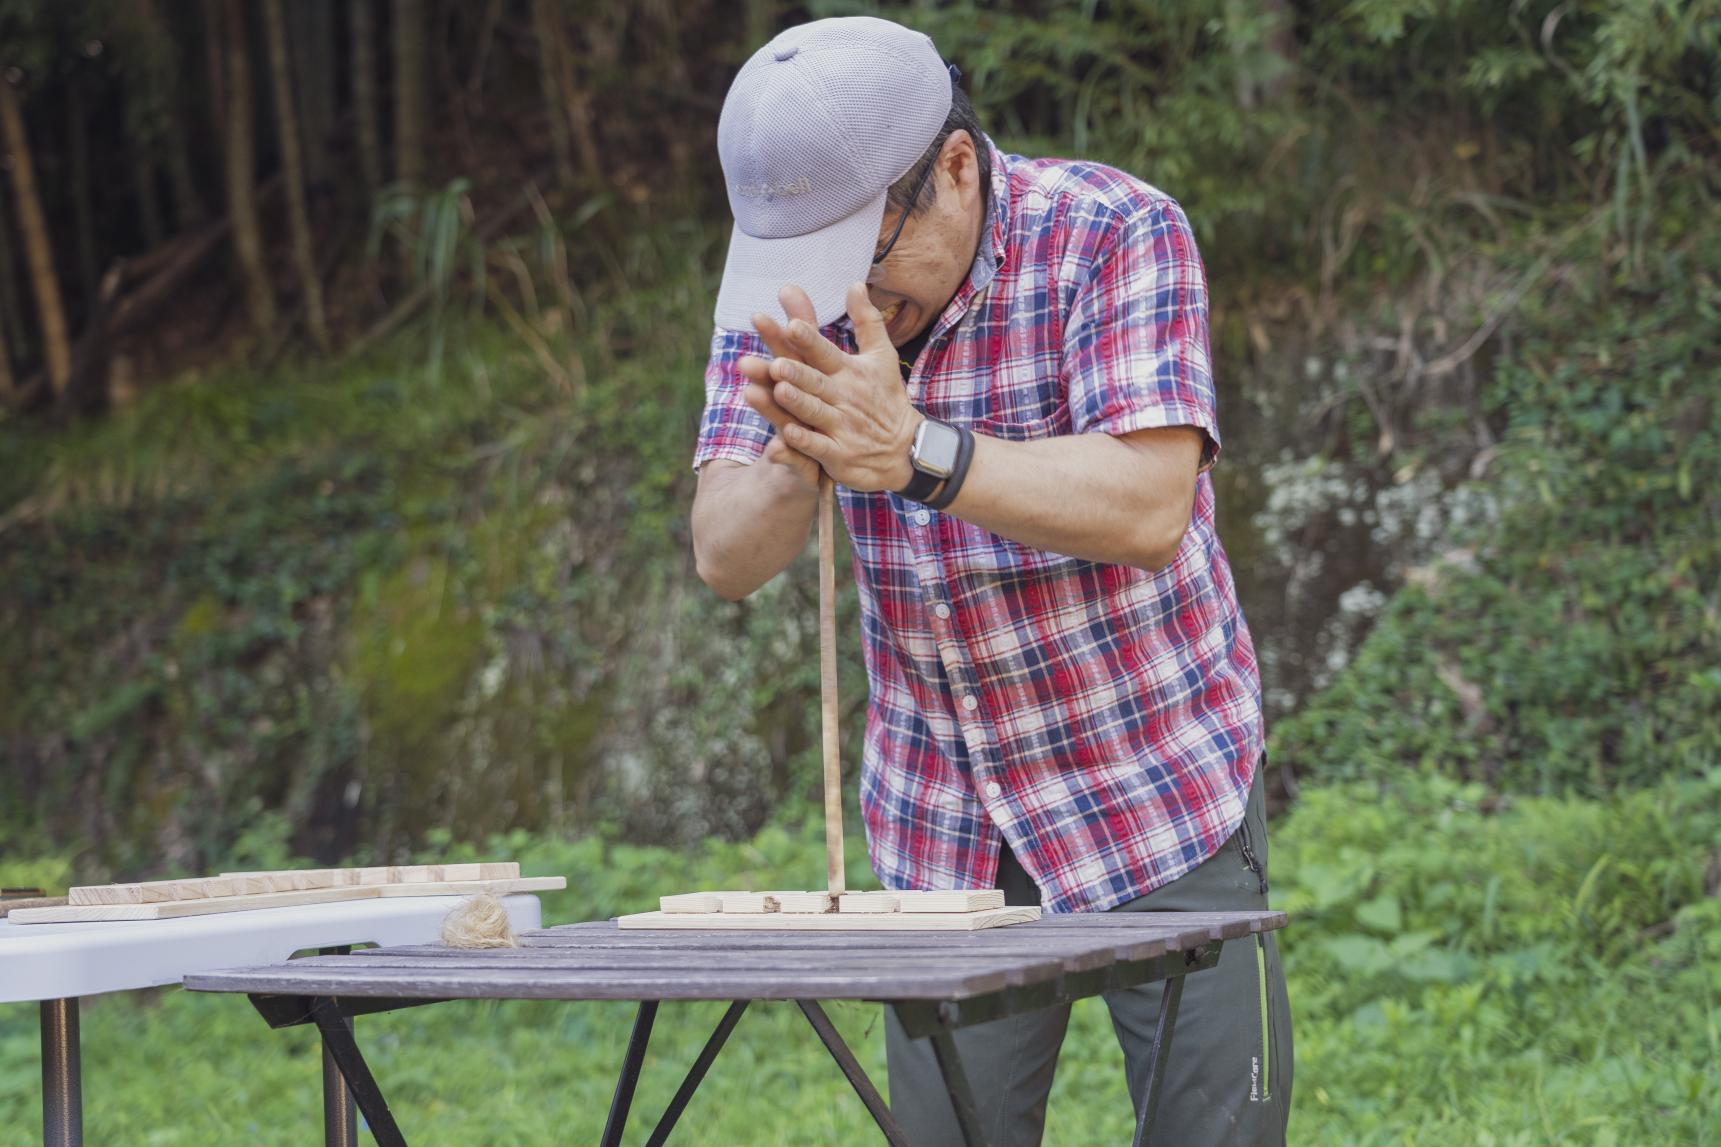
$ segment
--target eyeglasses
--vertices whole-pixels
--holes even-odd
[[[872,265],[876,267],[881,264],[893,248],[897,241],[920,193],[924,186],[936,161],[936,156],[933,161],[927,163],[915,185],[890,236],[882,250],[872,260]]]

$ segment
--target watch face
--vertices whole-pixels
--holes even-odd
[[[912,463],[916,469],[940,478],[948,478],[954,470],[961,439],[957,429],[947,424],[927,418],[917,430],[913,451]]]

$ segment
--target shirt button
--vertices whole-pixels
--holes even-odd
[[[979,703],[976,696],[971,694],[963,697],[961,703],[964,709],[970,712],[975,711],[978,707]]]
[[[985,787],[985,791],[988,798],[997,799],[1002,795],[1002,787],[996,782],[988,782]]]
[[[929,524],[931,515],[929,511],[923,509],[914,513],[914,521],[916,525],[925,526]]]
[[[936,617],[942,620],[948,619],[951,615],[951,611],[948,605],[940,603],[935,606],[933,611]]]

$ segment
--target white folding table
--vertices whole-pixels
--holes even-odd
[[[40,1002],[45,1147],[81,1147],[82,1133],[79,998],[90,995],[180,983],[187,974],[279,962],[306,950],[332,955],[362,944],[423,944],[439,939],[444,918],[461,900],[451,895],[368,899],[154,920],[49,924],[18,924],[0,917],[0,1002]],[[323,1063],[326,1144],[348,1147],[357,1142],[355,1111],[340,1075],[325,1049]],[[516,894],[501,898],[516,931],[541,926],[541,906],[536,895]]]

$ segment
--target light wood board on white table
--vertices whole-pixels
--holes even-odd
[[[164,901],[154,903],[75,905],[53,908],[17,909],[8,915],[17,924],[64,923],[124,920],[151,920],[362,899],[437,896],[451,897],[489,892],[497,895],[565,889],[566,881],[564,877],[537,877],[521,879],[432,883],[373,884],[307,889],[262,894]]]
[[[68,894],[69,905],[144,904],[172,901],[255,895],[342,887],[407,883],[446,883],[518,879],[520,866],[513,861],[433,865],[390,866],[222,873],[218,876],[73,887]]]

